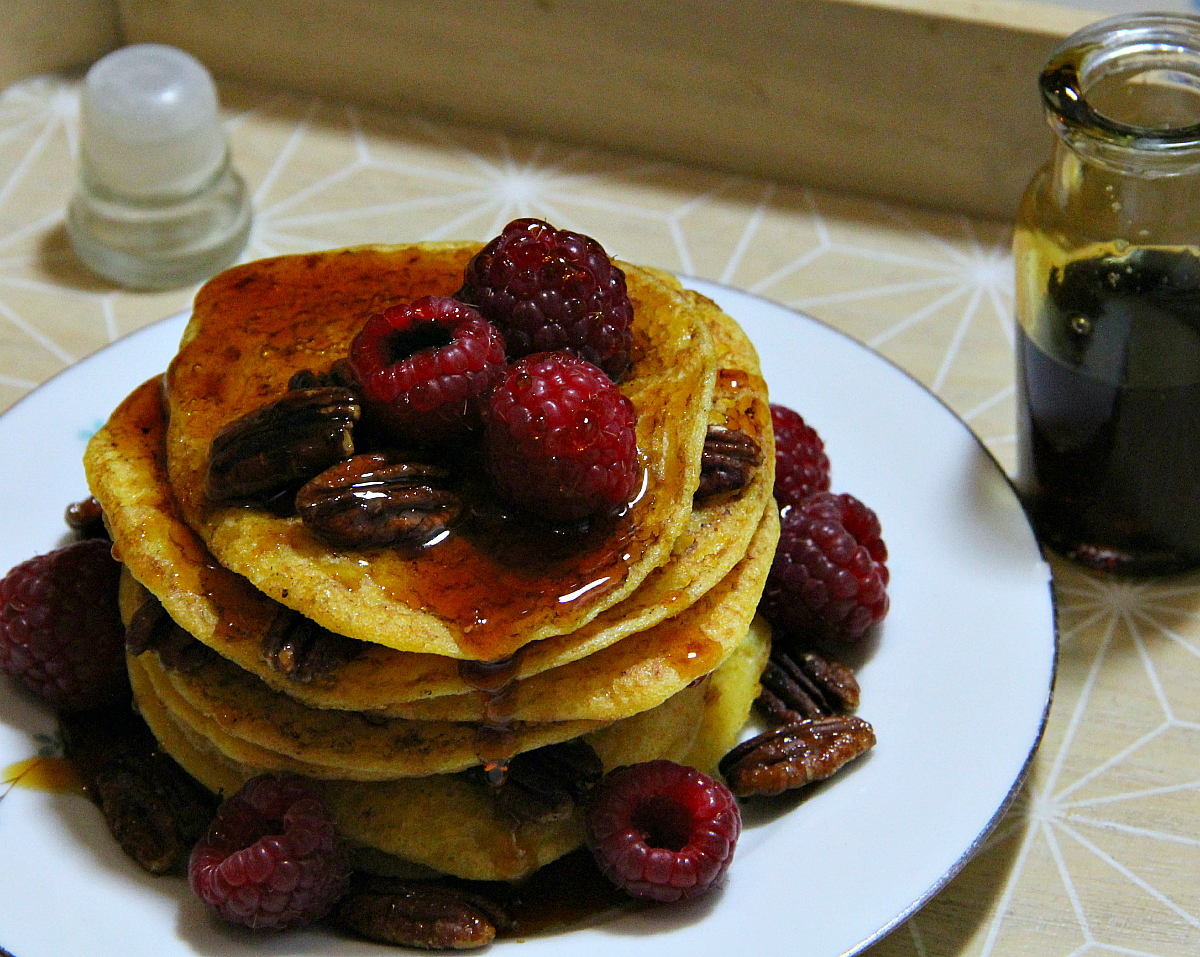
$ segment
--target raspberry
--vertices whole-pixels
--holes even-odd
[[[830,462],[818,433],[804,421],[800,414],[785,406],[772,404],[770,408],[775,439],[776,465],[774,495],[780,507],[798,504],[813,493],[829,490],[831,482]]]
[[[483,439],[488,469],[500,494],[513,504],[554,521],[572,522],[627,504],[635,490],[639,476],[633,405],[598,367],[564,352],[531,355],[513,364],[492,396]]]
[[[599,366],[617,382],[630,366],[633,308],[627,293],[624,272],[613,264],[600,244],[588,236],[554,227],[537,219],[514,219],[468,263],[458,298],[475,305],[503,333],[510,360],[543,351],[567,351]]]
[[[660,901],[674,901],[702,894],[728,869],[741,829],[741,814],[735,798],[725,785],[693,769],[663,759],[616,768],[599,783],[586,808],[587,844],[604,875],[633,896]]]
[[[111,557],[111,543],[100,538],[76,542],[17,564],[0,582],[0,668],[19,679],[29,690],[53,706],[70,712],[118,703],[129,690],[124,654],[125,634],[116,599],[121,565]]]
[[[207,833],[193,848],[187,869],[192,892],[227,920],[254,928],[276,930],[309,923],[325,915],[345,892],[351,873],[327,806],[306,781],[294,775],[267,774],[255,776],[222,803]]]
[[[498,331],[471,306],[450,298],[427,296],[371,316],[350,345],[349,360],[359,382],[367,415],[393,439],[435,444],[457,439],[480,426],[487,396],[502,376],[506,364],[503,339]]]
[[[817,492],[798,505],[782,509],[780,538],[760,607],[772,624],[794,633],[809,633],[814,637],[857,639],[885,617],[889,606],[887,552],[876,513],[851,495]]]

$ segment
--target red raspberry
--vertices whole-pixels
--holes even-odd
[[[800,414],[785,406],[772,404],[770,408],[775,439],[776,465],[774,495],[780,507],[798,504],[810,495],[819,491],[828,491],[831,483],[830,462],[818,433],[804,421]]]
[[[430,296],[390,308],[369,318],[350,346],[349,360],[359,382],[366,413],[393,439],[432,444],[455,440],[480,425],[487,397],[502,375],[506,364],[502,335],[472,307],[451,298]]]
[[[468,262],[459,298],[478,306],[483,315],[502,331],[510,359],[545,351],[568,351],[599,366],[617,382],[630,366],[633,308],[627,293],[624,272],[613,264],[600,244],[588,236],[554,227],[537,219],[519,219],[512,222]]]
[[[771,623],[788,631],[856,640],[885,617],[889,606],[887,552],[876,513],[851,495],[817,492],[798,505],[782,509],[781,535],[760,607]]]
[[[630,500],[639,479],[634,408],[604,372],[592,364],[563,352],[531,355],[513,364],[492,396],[484,437],[488,469],[501,496],[529,512],[556,521],[572,522],[622,506]]]
[[[306,781],[294,775],[262,774],[252,779],[222,803],[206,835],[193,847],[187,873],[193,893],[227,920],[254,928],[276,930],[312,922],[327,914],[348,887],[350,869],[327,806]]]
[[[28,689],[53,706],[70,712],[117,703],[129,691],[124,652],[125,634],[116,599],[121,565],[112,558],[110,541],[89,538],[19,563],[0,582],[0,668],[21,680]]]
[[[674,901],[699,895],[706,890],[728,869],[742,827],[739,807],[728,787],[694,769],[664,759],[616,768],[595,788],[586,810],[586,841],[603,874],[633,896],[660,901]]]

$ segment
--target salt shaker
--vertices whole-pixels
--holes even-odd
[[[245,246],[251,223],[250,201],[243,181],[231,165],[227,141],[218,116],[217,96],[211,76],[200,62],[182,50],[158,44],[140,44],[119,49],[98,61],[87,73],[81,95],[80,163],[78,187],[67,210],[67,231],[77,256],[95,272],[121,285],[139,289],[169,289],[202,280],[231,264]]]
[[[1041,97],[1055,138],[1051,160],[1034,178],[1025,195],[1014,234],[1017,327],[1018,487],[1039,537],[1053,549],[1089,566],[1117,573],[1154,574],[1200,566],[1200,17],[1147,14],[1112,17],[1083,29],[1058,45],[1040,76]]]

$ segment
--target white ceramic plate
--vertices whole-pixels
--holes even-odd
[[[833,464],[834,491],[851,492],[878,511],[890,551],[892,609],[873,652],[861,667],[861,714],[875,726],[879,742],[874,752],[780,815],[746,806],[747,824],[726,884],[719,892],[685,906],[644,912],[569,934],[573,957],[727,955],[831,957],[857,952],[911,914],[965,863],[1013,795],[1041,735],[1053,681],[1055,642],[1049,572],[1015,497],[1000,469],[961,422],[909,376],[837,332],[771,303],[714,285],[688,280],[741,321],[760,351],[773,400],[794,407],[823,435]],[[382,953],[379,947],[314,932],[253,936],[209,918],[179,880],[147,877],[120,854],[93,806],[80,797],[13,788],[0,798],[0,947],[15,957],[173,957],[177,955],[350,955]],[[63,373],[0,418],[0,499],[6,516],[0,534],[0,571],[62,541],[64,506],[87,495],[79,457],[88,436],[134,386],[162,370],[177,346],[184,318],[177,316],[132,335]],[[0,768],[35,755],[55,732],[53,717],[0,677]],[[559,936],[495,946],[494,952],[538,957],[562,954],[565,941]]]

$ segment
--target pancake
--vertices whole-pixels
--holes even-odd
[[[469,775],[441,774],[424,777],[375,782],[313,779],[332,807],[340,834],[355,847],[385,855],[360,855],[359,859],[388,870],[402,870],[411,863],[469,879],[515,880],[581,845],[583,838],[581,812],[547,823],[517,823],[498,809],[487,787]],[[758,691],[758,678],[769,651],[770,632],[758,621],[732,656],[703,682],[685,690],[668,704],[586,735],[606,769],[659,757],[695,763],[698,756],[724,754],[734,743]],[[264,768],[231,758],[186,724],[157,697],[140,661],[131,658],[130,674],[138,707],[159,742],[192,776],[217,794],[230,794]],[[698,766],[715,774],[709,762]]]
[[[582,824],[578,814],[544,824],[516,823],[499,809],[483,784],[461,775],[438,775],[377,783],[311,780],[330,805],[340,837],[348,843],[400,858],[405,863],[423,865],[439,872],[472,879],[496,880],[519,879],[582,844]],[[230,795],[264,769],[231,759],[177,720],[140,682],[136,666],[130,669],[139,710],[159,743],[192,777],[214,792]]]
[[[222,567],[182,517],[167,478],[164,461],[165,423],[158,379],[143,384],[122,403],[90,443],[84,459],[88,477],[127,569],[161,602],[175,621],[197,638],[271,686],[311,706],[426,716],[421,709],[406,710],[402,705],[447,695],[471,695],[473,701],[450,706],[456,715],[473,714],[479,699],[460,672],[458,661],[444,656],[397,651],[370,642],[357,658],[302,684],[278,672],[262,654],[263,639],[285,609],[242,578]],[[770,502],[774,459],[767,394],[753,347],[735,322],[710,303],[701,312],[714,341],[719,372],[709,415],[710,424],[743,431],[761,444],[764,462],[748,486],[734,495],[717,496],[695,505],[667,563],[652,571],[633,595],[603,611],[577,631],[525,646],[514,665],[514,676],[521,680],[581,658],[687,609],[725,575],[744,554]]]
[[[703,306],[660,275],[622,263],[634,308],[632,368],[619,387],[635,406],[644,491],[617,519],[593,522],[565,556],[555,553],[546,535],[525,541],[517,556],[500,554],[494,546],[529,537],[528,520],[508,524],[487,542],[456,533],[416,559],[397,550],[332,551],[295,517],[280,517],[262,508],[210,506],[203,492],[210,443],[219,428],[284,393],[291,375],[302,369],[324,370],[342,355],[370,312],[422,295],[454,293],[476,244],[418,244],[398,247],[367,247],[258,261],[223,272],[199,290],[181,348],[164,378],[168,415],[165,462],[170,485],[184,518],[222,566],[246,578],[260,591],[337,634],[405,651],[475,660],[501,660],[529,643],[573,632],[635,591],[653,570],[667,562],[690,517],[717,372],[716,357]]]
[[[636,410],[641,492],[624,510],[569,527],[507,513],[472,475],[478,471],[465,448],[465,519],[441,540],[416,550],[331,548],[294,516],[257,504],[213,505],[204,490],[209,448],[218,429],[284,394],[295,372],[329,370],[370,313],[419,296],[456,292],[475,244],[416,244],[279,257],[232,268],[201,288],[179,352],[165,374],[135,389],[88,445],[84,466],[123,565],[121,600],[126,624],[145,613],[158,624],[148,631],[133,628],[128,667],[136,704],[165,750],[206,787],[225,794],[262,771],[301,773],[326,795],[343,837],[378,866],[427,868],[468,878],[516,880],[582,843],[582,811],[539,825],[519,823],[502,809],[481,771],[546,746],[583,737],[609,768],[661,757],[694,763],[711,774],[746,722],[771,643],[768,631],[754,616],[779,535],[779,515],[772,496],[774,453],[767,392],[753,347],[734,321],[666,273],[623,264],[634,309],[632,369],[619,386]],[[759,443],[764,461],[742,488],[694,501],[709,428],[743,431]],[[333,654],[328,668],[289,674],[270,643],[295,626]]]
[[[251,676],[217,658],[186,674],[165,667],[153,651],[132,660],[130,671],[141,670],[143,681],[174,715],[232,759],[271,770],[290,771],[312,777],[381,780],[455,772],[481,764],[477,725],[460,722],[377,720],[364,713],[309,709],[264,687]],[[512,754],[575,738],[603,723],[567,721],[535,725],[515,721],[507,730]]]
[[[737,646],[752,622],[779,536],[778,509],[769,506],[764,513],[745,557],[717,584],[686,610],[643,631],[637,632],[584,658],[516,682],[505,705],[515,720],[538,722],[553,720],[614,720],[651,708],[720,665]],[[478,721],[484,718],[487,701],[483,694],[444,696],[388,709],[384,713],[429,721]]]
[[[488,701],[481,695],[448,696],[430,701],[462,713],[420,715],[418,719],[390,717],[369,713],[309,708],[271,688],[213,652],[186,670],[169,669],[152,650],[132,660],[156,695],[177,717],[187,714],[189,726],[235,760],[316,776],[370,780],[453,772],[481,763],[477,727],[487,717]],[[629,637],[592,656],[515,683],[505,695],[506,749],[509,755],[579,736],[600,725],[651,711],[717,668],[746,638],[777,535],[777,513],[770,508],[746,557],[720,584],[684,613]]]

